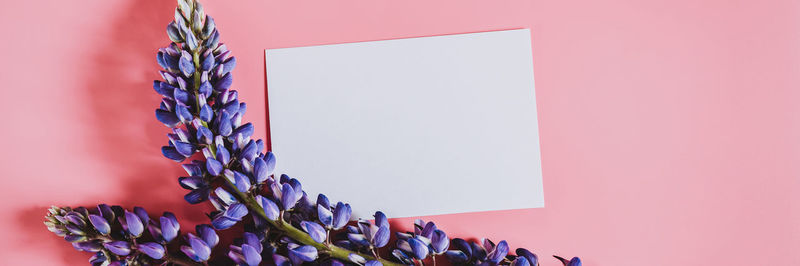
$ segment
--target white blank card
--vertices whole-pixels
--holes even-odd
[[[272,150],[276,153],[278,173],[285,173],[300,180],[313,202],[319,193],[326,194],[332,202],[343,201],[351,204],[355,217],[369,218],[379,209],[391,217],[403,217],[540,207],[544,206],[530,34],[528,29],[478,33],[266,50],[269,120]]]

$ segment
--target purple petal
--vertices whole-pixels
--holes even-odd
[[[347,233],[348,240],[353,243],[360,246],[365,246],[365,247],[370,245],[370,243],[364,235],[362,234],[349,233],[348,235]]]
[[[241,157],[246,159],[249,161],[253,161],[257,155],[258,153],[258,146],[255,141],[251,140],[250,141],[246,146],[245,146],[241,152]]]
[[[228,209],[225,212],[225,216],[226,216],[233,219],[240,220],[243,216],[247,215],[248,211],[247,206],[241,203],[236,203],[231,205],[230,205]]]
[[[227,148],[221,145],[216,145],[216,151],[217,149],[216,155],[216,159],[222,163],[223,165],[227,165],[230,161],[230,153]]]
[[[273,261],[276,266],[291,266],[292,264],[287,258],[278,254],[273,254]]]
[[[130,234],[137,237],[140,236],[144,229],[144,228],[143,224],[141,220],[136,214],[126,211],[125,212],[125,218],[127,226],[128,229],[127,229]]]
[[[111,229],[109,224],[106,219],[100,216],[92,214],[90,214],[89,217],[90,222],[97,231],[104,235],[105,235],[109,234]]]
[[[265,181],[271,173],[270,173],[267,165],[265,161],[261,158],[256,158],[254,164],[254,175],[256,183],[261,183]]]
[[[510,265],[513,266],[531,266],[531,265],[526,257],[519,256],[514,260],[512,261]]]
[[[225,111],[230,115],[233,116],[238,112],[239,104],[239,103],[238,99],[234,99],[229,102],[223,105],[222,108]],[[235,136],[236,134],[234,131],[233,135]],[[249,137],[249,135],[245,136],[243,137]]]
[[[471,257],[480,260],[485,260],[487,255],[487,251],[480,245],[474,242],[469,242],[472,253]]]
[[[206,182],[202,176],[192,176],[188,177],[181,177],[178,179],[179,183],[184,189],[188,189],[192,190],[207,186]]]
[[[343,202],[338,202],[334,210],[333,215],[333,228],[338,230],[344,227],[348,223],[351,216],[351,209],[349,204],[341,203]]]
[[[196,255],[199,260],[196,261],[205,261],[209,259],[211,250],[209,246],[203,241],[197,238],[190,238],[190,244],[192,249]]]
[[[251,266],[258,266],[261,261],[261,256],[259,252],[253,247],[247,244],[243,244],[242,247],[242,253],[244,257],[246,263]]]
[[[376,221],[374,221],[377,226],[382,227],[384,226],[389,227],[388,219],[384,213],[380,211],[377,211],[374,216],[375,220]]]
[[[318,256],[318,253],[316,248],[312,246],[308,245],[304,246],[302,246],[292,249],[289,250],[289,252],[290,256],[294,256],[298,258],[303,261],[308,262],[316,260]]]
[[[156,115],[157,120],[169,127],[173,127],[177,126],[180,122],[180,121],[176,115],[172,112],[165,110],[160,109],[156,109],[155,113]]]
[[[259,253],[261,253],[262,249],[261,241],[257,235],[253,233],[247,232],[246,231],[243,235],[244,243],[251,246]]]
[[[280,212],[279,208],[276,203],[275,203],[271,200],[265,197],[258,195],[256,199],[260,204],[263,207],[265,215],[269,220],[273,220],[273,221],[277,220]]]
[[[332,213],[331,211],[321,204],[317,204],[317,212],[319,221],[327,228],[331,228],[333,220]]]
[[[507,243],[504,239],[495,246],[494,250],[487,255],[487,260],[496,264],[500,262],[508,254],[509,248]]]
[[[229,73],[227,73],[218,80],[215,84],[214,88],[218,91],[223,91],[228,89],[232,85],[233,79],[232,75]]]
[[[136,246],[137,250],[145,254],[154,259],[160,259],[164,256],[165,252],[165,251],[164,247],[159,244],[152,242],[146,242],[148,243],[143,243]]]
[[[189,163],[191,164],[183,164],[182,166],[189,176],[202,176],[204,172],[201,166],[194,163]]]
[[[180,224],[178,222],[176,218],[173,214],[169,212],[165,212],[163,216],[159,219],[161,227],[162,236],[166,242],[169,242],[177,236],[180,228]]]
[[[220,187],[219,187],[214,190],[217,197],[226,205],[230,205],[237,202],[237,200],[231,193],[227,192],[224,188]]]
[[[240,134],[244,136],[242,137],[249,137],[253,135],[254,131],[254,127],[251,123],[247,123],[239,127],[234,130],[233,135],[237,135]],[[238,101],[236,104],[238,105]],[[237,110],[238,112],[238,107]]]
[[[282,196],[281,197],[281,201],[283,209],[284,210],[288,210],[294,207],[298,200],[298,196],[295,192],[291,185],[287,183],[282,184],[281,192]]]
[[[427,256],[429,251],[427,245],[423,242],[415,238],[410,238],[408,242],[412,250],[412,254],[415,258],[420,259],[425,259]]]
[[[213,134],[208,128],[201,126],[200,126],[197,131],[197,135],[196,137],[198,142],[208,144],[212,144]]]
[[[130,254],[131,248],[130,250],[130,245],[128,242],[122,241],[111,241],[113,242],[108,242],[103,244],[104,247],[113,253],[120,256],[125,256],[129,254]]]
[[[193,118],[193,117],[187,106],[181,103],[177,103],[175,109],[175,113],[178,118],[181,122],[186,123],[190,122]]]
[[[350,253],[348,256],[348,259],[352,262],[356,263],[357,264],[362,264],[366,262],[366,259],[363,257],[359,255],[354,253]]]
[[[246,192],[250,190],[251,185],[249,177],[246,176],[237,171],[234,172],[235,184],[236,188],[241,192]]]
[[[330,210],[330,202],[328,198],[323,194],[318,194],[318,195],[316,203],[318,205],[322,205],[323,208]]]
[[[322,243],[325,241],[326,237],[326,232],[324,228],[318,224],[313,222],[306,221],[302,221],[300,225],[302,229],[308,233],[314,241],[319,242],[317,243]]]
[[[445,252],[445,255],[451,262],[460,263],[466,262],[469,258],[463,251],[459,250],[449,250]]]
[[[177,26],[176,25],[174,21],[169,23],[167,27],[167,31],[169,39],[173,42],[178,43],[182,42],[183,40]]]
[[[432,237],[433,232],[437,229],[434,223],[432,222],[428,222],[423,229],[420,234],[422,236],[429,239]]]
[[[198,92],[204,97],[208,98],[213,92],[213,87],[210,82],[206,81],[203,81],[198,89]],[[206,108],[206,112],[201,107],[201,112],[200,114],[202,120],[209,123],[213,115],[213,110],[210,108]],[[207,106],[208,105],[203,105],[203,107]],[[204,117],[204,112],[205,112],[205,116]]]
[[[215,247],[218,243],[219,242],[219,238],[215,230],[209,225],[206,224],[196,225],[196,231],[201,239],[211,248]]]
[[[443,232],[443,231],[438,229],[433,232],[431,242],[433,248],[436,254],[440,254],[447,250],[449,246],[450,242],[445,232]]]
[[[214,56],[212,55],[210,50],[207,50],[207,51],[204,55],[203,61],[201,63],[201,69],[204,71],[208,71],[213,67],[214,61]]]
[[[207,188],[200,188],[192,191],[188,193],[184,196],[184,198],[188,203],[193,204],[197,204],[203,202],[208,199],[210,192]]]
[[[227,73],[233,70],[236,65],[236,61],[235,57],[231,57],[230,59],[226,60],[223,64],[223,72],[226,73]]]
[[[206,162],[206,166],[208,173],[212,175],[213,176],[218,176],[222,173],[223,169],[224,169],[222,164],[218,161],[212,158],[208,158]]]
[[[239,220],[232,219],[223,215],[218,216],[212,220],[212,225],[215,229],[220,230],[228,229],[229,228],[235,225],[238,221]]]
[[[175,149],[174,147],[168,146],[163,146],[161,150],[163,155],[167,158],[178,162],[182,161],[186,159],[186,157]]]
[[[229,136],[232,132],[232,125],[231,123],[229,114],[225,111],[224,110],[220,113],[219,117],[219,121],[217,125],[217,130],[220,135],[225,136]]]
[[[192,75],[194,73],[195,69],[193,63],[192,56],[189,52],[185,51],[182,51],[182,54],[179,63],[179,67],[184,76],[188,77]]]
[[[144,208],[140,207],[134,207],[134,212],[140,219],[143,224],[148,224],[150,220],[150,218],[148,214]]]
[[[530,251],[526,249],[522,248],[517,248],[515,252],[517,256],[522,256],[526,258],[530,265],[535,266],[539,265],[538,264],[538,256]]]
[[[389,228],[387,224],[386,226],[383,226],[379,227],[372,240],[373,246],[380,248],[386,245],[388,242],[390,238],[391,233]]]

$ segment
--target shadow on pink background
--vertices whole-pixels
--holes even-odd
[[[800,104],[800,3],[788,1],[582,1],[345,1],[213,1],[205,1],[206,10],[216,18],[224,40],[238,58],[235,86],[250,107],[247,119],[255,122],[258,136],[265,137],[263,48],[272,48],[531,27],[540,122],[546,208],[430,217],[453,237],[507,239],[515,247],[528,247],[545,257],[543,265],[557,265],[548,255],[582,256],[586,265],[800,265]],[[168,130],[152,116],[159,100],[150,83],[157,77],[154,51],[168,42],[163,30],[172,16],[174,1],[6,1],[0,10],[3,62],[0,66],[4,152],[0,157],[3,172],[0,259],[2,265],[73,265],[85,262],[91,254],[77,252],[40,224],[49,205],[92,205],[102,202],[147,208],[154,215],[170,209],[182,219],[184,231],[207,220],[201,212],[209,207],[184,204],[176,178],[183,173],[180,167],[159,155]],[[502,197],[502,187],[515,184],[494,184],[495,189],[475,192],[476,197]],[[411,218],[392,222],[407,227]]]

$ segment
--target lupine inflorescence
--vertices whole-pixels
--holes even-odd
[[[332,265],[413,265],[445,259],[456,265],[538,265],[538,256],[521,247],[511,254],[507,241],[493,242],[485,238],[478,243],[458,238],[452,239],[432,222],[415,221],[413,232],[393,232],[384,212],[375,212],[373,221],[361,220],[351,223],[351,206],[343,202],[334,203],[321,193],[314,198],[305,192],[300,181],[285,175],[275,175],[276,157],[270,152],[265,152],[264,141],[252,139],[254,128],[251,123],[242,123],[248,105],[238,99],[238,92],[231,88],[233,80],[231,72],[236,65],[236,59],[220,40],[220,34],[213,19],[204,13],[202,5],[194,0],[179,0],[174,19],[167,27],[167,34],[172,43],[158,51],[156,60],[163,69],[160,74],[163,79],[154,81],[153,88],[163,99],[155,112],[156,118],[172,130],[162,151],[163,156],[178,162],[190,161],[182,165],[188,176],[178,178],[179,184],[189,192],[183,198],[192,205],[209,201],[216,210],[209,214],[211,225],[198,225],[194,233],[180,235],[178,222],[170,212],[157,219],[151,219],[141,207],[129,212],[117,206],[100,205],[95,212],[84,208],[52,208],[45,223],[51,231],[71,242],[76,249],[97,253],[89,262],[93,264],[145,265],[159,263],[185,264],[219,262],[212,258],[212,251],[220,242],[216,232],[239,225],[246,231],[227,248],[228,264],[247,265],[271,264],[282,265],[319,264]],[[566,266],[581,266],[580,258],[567,260],[556,256]]]

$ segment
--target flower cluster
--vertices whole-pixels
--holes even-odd
[[[158,220],[152,219],[142,207],[135,207],[133,212],[126,210],[119,206],[112,206],[101,204],[91,210],[84,207],[72,208],[51,207],[44,223],[50,231],[70,242],[78,250],[96,253],[90,260],[91,265],[147,265],[165,262],[171,262],[177,264],[190,264],[183,255],[170,249],[170,244],[175,243],[180,233],[180,225],[173,213],[165,212]],[[208,229],[203,235],[207,238],[217,238],[216,232]],[[187,242],[192,243],[193,234],[189,234]],[[199,225],[199,230],[209,225]]]
[[[456,238],[452,240],[432,222],[415,221],[414,232],[393,232],[384,212],[376,212],[372,221],[362,220],[351,222],[352,206],[343,202],[332,203],[325,195],[308,195],[299,180],[285,175],[275,176],[276,157],[270,152],[265,152],[264,141],[252,139],[254,128],[251,123],[242,123],[248,105],[239,100],[237,91],[233,89],[232,71],[237,60],[220,40],[220,34],[214,21],[196,0],[179,0],[174,19],[166,28],[171,43],[157,52],[156,60],[163,69],[159,72],[162,79],[154,81],[153,88],[163,98],[155,113],[157,120],[171,129],[167,144],[161,148],[163,156],[182,163],[187,175],[178,179],[180,185],[189,191],[183,198],[192,205],[208,201],[216,209],[209,214],[212,223],[196,227],[196,234],[188,233],[179,253],[171,256],[166,244],[177,236],[179,227],[171,214],[163,216],[158,223],[149,219],[142,208],[129,213],[120,209],[118,216],[92,215],[82,210],[65,219],[72,210],[56,209],[61,219],[48,217],[48,227],[83,250],[98,252],[93,261],[136,261],[141,258],[174,262],[181,258],[191,263],[208,263],[212,258],[212,250],[219,242],[216,231],[241,226],[245,232],[228,247],[227,258],[236,265],[257,265],[268,262],[278,265],[324,264],[329,265],[416,265],[446,257],[451,263],[462,265],[538,265],[538,258],[528,250],[518,248],[515,255],[509,253],[509,243],[484,240],[480,244]],[[136,244],[145,224],[153,236],[149,243]],[[580,258],[566,260],[559,258],[565,265],[580,266]],[[111,221],[118,217],[121,229],[114,233],[116,227],[102,221]],[[79,218],[90,221],[82,224],[70,220]]]

